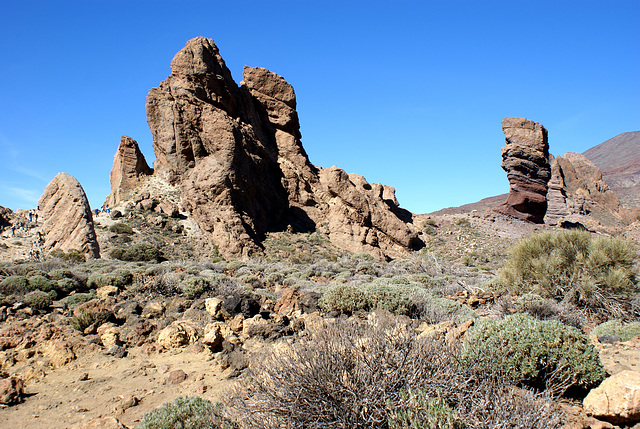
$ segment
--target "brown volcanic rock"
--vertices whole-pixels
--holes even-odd
[[[142,178],[153,174],[153,170],[148,165],[135,140],[127,136],[122,136],[119,146],[114,157],[114,163],[110,175],[111,193],[106,202],[111,206],[114,206],[127,197],[127,192],[134,189],[139,185]]]
[[[10,226],[11,225],[10,216],[12,214],[12,210],[11,209],[0,206],[0,232],[6,227]]]
[[[619,213],[622,207],[617,196],[605,182],[598,167],[581,154],[569,152],[552,160],[551,164],[552,178],[549,183],[548,206],[545,222],[549,224],[557,224],[562,218],[588,215],[597,212]]]
[[[99,258],[99,248],[96,237],[90,205],[83,189],[78,181],[66,173],[58,173],[46,187],[38,202],[39,209],[43,219],[42,232],[44,236],[44,243],[43,248],[47,251],[58,249],[63,251],[78,250],[90,258]]]
[[[505,135],[505,145],[502,149],[502,168],[506,171],[510,186],[510,192],[506,202],[492,209],[495,211],[524,220],[542,224],[547,208],[547,185],[551,177],[551,173],[549,161],[549,147],[547,137],[547,130],[540,124],[524,118],[506,117],[502,122],[502,128]]]
[[[345,249],[370,252],[380,257],[396,256],[421,245],[416,229],[410,224],[411,214],[399,208],[392,188],[368,184],[363,178],[349,175],[336,168],[321,170],[311,164],[301,144],[295,93],[291,85],[282,77],[263,68],[245,67],[241,86],[237,87],[212,40],[199,37],[191,40],[172,60],[172,74],[156,88],[150,90],[147,99],[147,117],[154,139],[153,144],[157,159],[154,164],[155,174],[180,187],[183,207],[211,237],[224,257],[246,257],[261,248],[261,242],[266,232],[290,226],[295,230],[311,230],[321,223],[329,222],[331,241]]]

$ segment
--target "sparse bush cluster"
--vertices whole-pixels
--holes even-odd
[[[117,247],[111,250],[109,254],[112,258],[124,261],[132,261],[136,262],[147,261],[158,261],[162,259],[161,251],[156,247],[152,245],[144,243],[137,243],[125,248]]]
[[[237,427],[236,425],[223,416],[223,411],[220,404],[214,404],[199,397],[179,397],[172,403],[168,403],[146,414],[136,429],[201,429],[205,428],[210,429],[232,429]]]
[[[626,323],[618,319],[614,319],[601,324],[595,327],[591,333],[591,335],[600,338],[606,335],[614,336],[620,339],[620,341],[628,341],[637,336],[640,336],[640,321]]]
[[[620,238],[608,237],[592,238],[590,233],[585,231],[572,230],[559,232],[547,232],[530,236],[524,239],[514,247],[506,265],[499,273],[500,281],[504,287],[513,292],[533,292],[543,297],[574,304],[589,311],[607,316],[619,317],[627,315],[630,308],[629,301],[637,298],[640,290],[636,281],[633,264],[637,252],[630,243]]]
[[[465,337],[462,357],[464,361],[477,363],[485,367],[496,367],[514,382],[542,389],[546,388],[560,393],[570,388],[586,389],[596,386],[604,379],[605,373],[596,350],[579,330],[556,321],[540,321],[527,314],[515,314],[500,320],[483,320],[477,323]]]
[[[499,371],[472,363],[462,365],[455,348],[434,337],[418,338],[414,332],[392,318],[372,324],[353,320],[329,322],[323,327],[310,332],[310,337],[304,341],[282,344],[252,364],[246,376],[238,381],[228,398],[228,411],[240,427],[272,429],[284,427],[329,428],[406,428],[412,427],[523,428],[559,428],[559,420],[548,399],[527,390],[516,390]]]

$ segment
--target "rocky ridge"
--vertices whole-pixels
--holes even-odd
[[[155,155],[154,174],[181,189],[181,209],[189,216],[194,218],[202,230],[209,234],[223,257],[245,257],[262,250],[262,242],[267,232],[288,228],[295,231],[310,231],[325,224],[332,242],[345,250],[369,253],[379,258],[397,257],[423,245],[410,213],[399,208],[393,188],[377,184],[370,184],[361,176],[347,173],[336,167],[321,169],[311,164],[302,146],[294,89],[284,78],[263,68],[245,67],[241,86],[236,84],[212,40],[199,37],[189,41],[171,62],[172,74],[158,86],[150,90],[147,99],[147,115],[152,134]]]
[[[83,189],[78,180],[66,173],[58,173],[46,187],[38,203],[39,208],[42,214],[43,222],[41,231],[43,235],[43,247],[44,251],[58,250],[65,251],[78,250],[90,258],[100,258],[99,247],[96,237],[90,205]]]

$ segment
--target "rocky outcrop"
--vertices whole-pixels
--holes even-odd
[[[119,146],[114,157],[114,163],[110,175],[111,193],[107,200],[107,204],[113,207],[129,195],[128,191],[134,190],[140,183],[143,178],[152,174],[153,170],[148,165],[135,140],[127,136],[122,136]]]
[[[601,217],[603,213],[617,214],[622,208],[617,196],[604,181],[599,169],[583,155],[576,153],[566,153],[565,155],[552,158],[551,165],[552,178],[549,182],[549,188],[547,196],[548,207],[544,223],[555,225],[564,220],[579,221],[581,216],[589,215],[594,213]]]
[[[502,149],[502,168],[506,171],[510,186],[509,196],[503,204],[492,209],[497,212],[521,219],[537,223],[542,223],[547,209],[547,199],[548,183],[551,177],[549,158],[549,148],[546,129],[540,124],[524,118],[506,117],[502,122],[502,128],[505,135],[505,145]]]
[[[411,214],[399,208],[392,188],[368,183],[360,176],[348,174],[338,168],[320,169],[311,164],[301,144],[295,93],[291,85],[280,76],[262,68],[245,67],[240,88],[233,80],[213,41],[200,37],[189,41],[171,62],[172,74],[158,87],[150,90],[147,99],[147,115],[157,159],[154,163],[154,175],[180,187],[182,209],[192,216],[203,230],[210,234],[224,257],[246,257],[260,249],[262,240],[267,232],[287,228],[300,231],[313,230],[317,225],[328,224],[331,242],[347,250],[371,253],[381,258],[395,257],[421,245],[416,229],[411,224]]]
[[[58,249],[63,251],[78,250],[90,258],[99,258],[99,247],[96,238],[91,210],[86,194],[78,181],[66,173],[59,173],[46,187],[43,194],[39,200],[38,205],[43,219],[42,232],[44,236],[43,249],[47,251]]]
[[[2,232],[4,228],[9,227],[11,224],[10,215],[12,214],[12,210],[11,209],[0,206],[0,232]]]

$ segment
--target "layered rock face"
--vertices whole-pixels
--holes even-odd
[[[157,159],[154,164],[155,174],[180,187],[183,207],[212,238],[224,257],[245,257],[260,249],[265,232],[291,227],[295,230],[312,230],[319,224],[328,223],[332,242],[347,250],[368,252],[380,257],[394,257],[420,245],[417,232],[411,224],[400,219],[407,213],[399,208],[392,188],[369,184],[362,178],[335,168],[321,170],[311,164],[302,146],[294,89],[282,77],[262,68],[245,67],[240,88],[234,81],[212,40],[200,37],[189,41],[171,62],[172,74],[158,87],[150,90],[147,99],[147,116],[154,140],[153,144]]]
[[[547,199],[548,183],[551,177],[551,172],[549,158],[549,148],[546,129],[540,124],[524,118],[506,117],[502,122],[502,128],[505,135],[505,145],[502,149],[502,168],[506,171],[510,186],[510,192],[506,202],[492,209],[495,211],[524,220],[542,224],[547,208]]]
[[[114,157],[114,163],[110,175],[111,193],[107,200],[108,206],[114,206],[129,196],[129,192],[136,188],[144,177],[151,175],[153,171],[148,165],[135,140],[127,136],[122,136],[119,146]]]
[[[77,180],[66,173],[58,173],[46,187],[38,202],[39,209],[43,219],[42,231],[44,238],[43,248],[47,251],[59,249],[63,251],[78,250],[90,258],[99,258],[99,248],[94,228],[90,205],[83,189]]]
[[[548,207],[545,219],[545,223],[554,225],[563,219],[572,220],[577,220],[577,216],[588,215],[596,211],[603,211],[614,214],[620,212],[622,206],[617,196],[604,181],[600,170],[582,154],[576,153],[568,153],[551,160],[552,177],[549,183],[549,190],[547,195]]]

